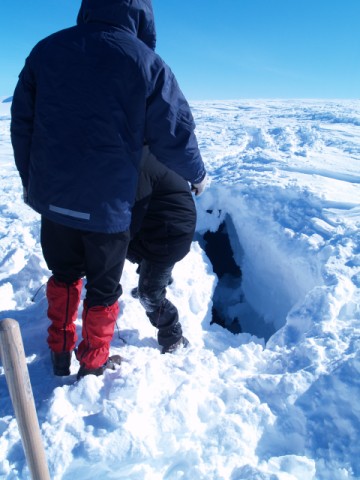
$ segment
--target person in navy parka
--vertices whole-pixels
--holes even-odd
[[[58,32],[40,41],[32,50],[19,77],[12,104],[11,136],[15,160],[21,179],[26,203],[41,215],[41,242],[45,260],[52,273],[47,285],[48,311],[50,322],[48,341],[55,375],[68,375],[72,354],[77,342],[75,327],[83,277],[87,279],[83,313],[82,339],[76,353],[80,363],[79,378],[90,373],[101,374],[105,368],[112,368],[120,359],[109,357],[110,342],[119,310],[118,299],[121,293],[120,280],[129,239],[129,228],[138,179],[140,159],[145,140],[155,157],[196,187],[204,181],[206,174],[194,132],[195,125],[190,109],[171,70],[155,52],[155,30],[151,0],[82,0],[76,26]]]

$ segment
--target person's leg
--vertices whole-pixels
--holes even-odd
[[[182,345],[186,346],[188,342],[182,335],[182,328],[180,323],[177,309],[166,297],[166,288],[168,285],[174,265],[164,265],[142,260],[140,266],[138,291],[139,299],[144,308],[149,319],[152,325],[158,329],[158,341],[160,346],[162,346],[162,353],[171,352],[178,346]]]
[[[138,299],[139,297],[138,290],[138,286],[136,286],[130,292],[132,297]],[[169,287],[173,282],[174,280],[171,274],[170,275],[167,286],[168,285]],[[135,273],[140,274],[140,271],[141,259],[138,263],[138,266]]]
[[[85,276],[85,253],[82,240],[83,231],[58,224],[43,217],[41,219],[41,245],[43,254],[49,270],[51,270],[56,281],[68,284],[72,284],[81,278]]]
[[[119,311],[118,299],[122,292],[120,281],[124,265],[129,237],[128,231],[115,234],[86,233],[83,237],[86,261],[86,274],[87,282],[86,287],[87,293],[84,301],[82,334],[82,338],[77,351],[77,357],[81,365],[78,376],[79,378],[89,373],[98,374],[103,373],[104,367],[109,358],[110,345]]]
[[[47,340],[51,353],[54,375],[70,375],[71,354],[75,347],[77,339],[75,321],[77,317],[82,287],[82,277],[84,273],[84,268],[81,236],[78,230],[71,229],[42,218],[41,223],[41,242],[44,258],[53,275],[48,279],[46,292],[48,303],[48,317],[51,323],[48,329],[48,336]]]
[[[74,350],[77,338],[75,326],[74,322],[76,321],[82,288],[82,280],[80,279],[72,284],[68,284],[56,281],[53,275],[48,281],[46,292],[48,303],[48,317],[52,323],[48,329],[48,344],[51,350],[56,353],[67,352]]]

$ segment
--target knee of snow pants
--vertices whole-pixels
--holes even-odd
[[[158,328],[158,344],[164,347],[168,347],[178,341],[182,336],[182,328],[179,320],[177,308],[167,299],[164,299],[160,306],[152,312],[146,312],[147,316],[154,327]]]
[[[166,287],[168,286],[174,264],[166,265],[153,263],[143,259],[139,267],[139,276],[138,291],[139,299],[142,305],[148,313],[156,311],[162,304],[166,296]]]

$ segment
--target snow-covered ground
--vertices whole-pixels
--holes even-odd
[[[192,347],[173,355],[160,355],[155,332],[137,301],[129,294],[137,279],[134,265],[126,264],[122,282],[121,313],[112,344],[112,353],[120,353],[125,359],[120,369],[100,377],[88,376],[76,382],[77,362],[73,360],[71,377],[53,377],[46,340],[47,318],[43,284],[49,276],[39,245],[39,217],[21,202],[21,187],[13,160],[9,134],[9,103],[0,103],[0,318],[13,317],[20,323],[37,410],[52,479],[201,480],[346,480],[360,477],[360,101],[262,101],[193,102],[199,144],[213,183],[197,201],[198,213],[197,237],[188,256],[176,266],[168,297],[179,307],[181,322]],[[3,371],[0,366],[0,479],[30,479]],[[240,268],[238,276],[229,271],[220,276],[214,274],[215,264],[226,254],[225,239],[232,248],[234,266]],[[211,322],[213,302],[227,325],[238,318],[243,332],[237,335]],[[211,253],[207,250],[209,238],[218,239]]]

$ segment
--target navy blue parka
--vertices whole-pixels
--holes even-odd
[[[153,13],[150,0],[82,0],[77,26],[60,31],[40,41],[31,52],[20,75],[14,94],[12,106],[11,135],[15,161],[28,196],[28,203],[33,209],[52,221],[74,228],[109,233],[128,230],[137,186],[140,160],[144,141],[148,144],[151,151],[158,159],[191,183],[198,183],[205,177],[205,170],[194,132],[195,125],[189,106],[181,91],[171,70],[153,50],[155,46],[155,31]]]

